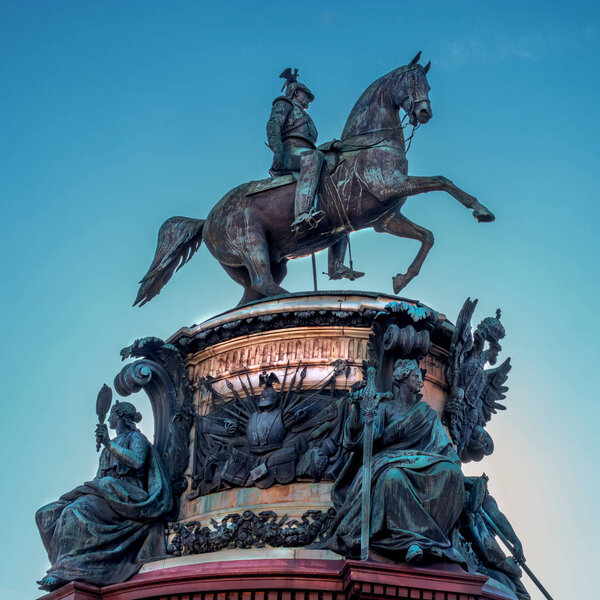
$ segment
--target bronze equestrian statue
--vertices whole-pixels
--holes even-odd
[[[432,116],[427,75],[430,65],[420,66],[419,54],[407,65],[396,69],[371,84],[356,102],[349,116],[340,139],[320,147],[324,158],[317,190],[316,210],[325,213],[313,229],[295,235],[290,229],[296,218],[296,177],[294,173],[256,182],[244,183],[227,193],[216,205],[205,220],[177,217],[166,220],[159,232],[157,249],[152,265],[142,281],[135,303],[142,305],[157,295],[176,270],[188,261],[204,240],[209,250],[230,276],[245,288],[240,304],[288,292],[280,285],[286,274],[288,260],[302,257],[327,248],[339,248],[350,232],[367,228],[419,241],[421,247],[406,272],[393,276],[393,291],[397,294],[417,275],[433,243],[433,234],[400,214],[407,197],[431,191],[446,191],[472,212],[479,222],[492,222],[495,216],[476,199],[442,176],[408,176],[405,142],[399,110],[404,110],[412,127],[429,122]]]
[[[291,226],[292,233],[296,235],[305,235],[312,229],[316,228],[325,215],[324,211],[315,209],[315,200],[324,160],[324,153],[316,147],[317,131],[315,124],[307,112],[308,106],[314,99],[314,95],[308,87],[298,81],[298,69],[287,68],[279,76],[286,80],[281,91],[285,90],[285,96],[279,96],[274,100],[270,117],[267,126],[268,147],[274,152],[273,164],[269,172],[274,177],[294,173],[298,173],[296,186],[294,207],[295,219]],[[328,274],[330,279],[338,279],[347,278],[351,280],[362,277],[363,273],[343,264],[348,244],[348,235],[329,247]]]

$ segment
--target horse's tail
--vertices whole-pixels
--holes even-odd
[[[183,266],[187,262],[200,246],[202,241],[202,233],[205,220],[182,217],[172,217],[163,223],[159,231],[156,252],[152,263],[147,273],[139,283],[141,284],[134,305],[143,305],[157,295],[170,279],[174,272]]]

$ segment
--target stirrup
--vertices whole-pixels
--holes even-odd
[[[313,207],[309,211],[297,216],[291,226],[292,232],[297,235],[316,228],[320,222],[326,215],[323,210],[318,210]]]
[[[330,280],[349,279],[347,280],[353,281],[361,277],[366,273],[357,271],[352,268],[353,267],[348,267],[342,264],[333,271],[323,273],[328,275]]]

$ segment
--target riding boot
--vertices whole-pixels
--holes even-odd
[[[351,267],[349,267],[344,264],[344,260],[348,245],[348,235],[335,242],[329,249],[328,258],[328,270],[327,274],[330,280],[338,280],[344,278],[348,279],[352,281],[364,275],[364,272],[356,271]]]
[[[328,274],[330,280],[349,279],[347,280],[353,281],[361,277],[366,273],[357,271],[352,268],[347,266],[341,262],[329,267]]]
[[[291,227],[292,231],[297,235],[317,227],[319,222],[324,218],[325,214],[324,212],[315,208],[316,192],[320,178],[324,155],[318,150],[309,151],[303,152],[300,158],[300,172],[295,194],[295,219]]]

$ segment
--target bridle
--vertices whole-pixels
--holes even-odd
[[[404,130],[409,124],[412,126],[412,130],[409,136],[405,140],[405,153],[408,153],[414,136],[416,131],[421,125],[416,116],[415,107],[417,103],[429,101],[427,97],[423,98],[415,99],[416,93],[416,81],[417,83],[416,69],[412,68],[404,73],[404,76],[410,76],[410,83],[407,88],[409,104],[401,120],[401,125]],[[409,119],[408,123],[404,123],[407,118]]]
[[[421,124],[416,118],[415,109],[416,104],[421,102],[428,101],[428,97],[415,99],[417,78],[414,67],[401,74],[403,78],[409,75],[410,81],[407,90],[409,103],[407,109],[402,108],[405,114],[403,116],[399,125],[395,127],[366,131],[351,137],[341,143],[342,146],[341,151],[355,151],[372,148],[381,144],[388,139],[396,134],[400,130],[404,131],[409,125],[413,127],[409,136],[405,138],[405,155],[409,150],[415,133]],[[371,134],[387,132],[382,138],[374,142],[367,144],[353,144],[348,141],[354,138],[360,138]],[[408,122],[405,122],[408,117]]]

